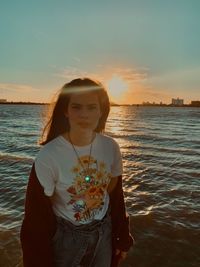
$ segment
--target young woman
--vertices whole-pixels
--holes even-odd
[[[59,94],[49,121],[46,126],[43,133],[44,141],[40,144],[44,145],[37,156],[31,170],[26,195],[25,214],[21,230],[21,239],[24,263],[24,267],[103,267],[118,266],[119,261],[126,257],[127,252],[134,242],[129,232],[129,219],[125,210],[122,186],[122,161],[119,146],[115,140],[103,133],[110,108],[108,95],[103,85],[96,81],[85,78],[73,80],[63,86]]]

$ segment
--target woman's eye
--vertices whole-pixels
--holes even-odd
[[[94,107],[89,107],[89,110],[95,110],[97,108],[93,106]]]
[[[76,109],[77,110],[81,109],[81,107],[77,106],[73,106],[72,109]]]

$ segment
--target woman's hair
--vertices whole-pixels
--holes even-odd
[[[74,93],[93,92],[97,95],[100,106],[100,109],[102,114],[100,118],[97,126],[95,130],[97,132],[103,132],[110,109],[109,98],[107,92],[104,87],[100,82],[93,80],[89,78],[80,78],[72,80],[71,82],[65,84],[60,90],[52,112],[48,121],[42,132],[42,139],[40,143],[42,145],[44,145],[65,132],[70,130],[70,125],[68,119],[64,113],[67,111],[70,98]]]

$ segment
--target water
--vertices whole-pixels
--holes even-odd
[[[130,250],[129,255],[121,267],[200,267],[200,261],[200,166],[200,108],[150,107],[130,107],[112,107],[105,132],[115,138],[120,145],[123,154],[124,172],[123,184],[126,204],[131,220],[131,233],[135,236],[136,246]],[[23,216],[25,191],[28,177],[33,160],[39,150],[38,140],[43,126],[42,117],[46,106],[22,105],[0,105],[0,132],[1,136],[0,149],[0,267],[22,267],[19,237],[19,232]]]

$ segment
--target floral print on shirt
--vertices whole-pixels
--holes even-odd
[[[67,203],[73,205],[74,217],[76,221],[85,221],[92,218],[103,208],[104,202],[104,197],[109,183],[111,178],[111,173],[107,172],[105,162],[97,162],[97,160],[91,156],[90,158],[88,155],[80,157],[81,164],[79,161],[72,169],[72,172],[75,177],[72,185],[67,190],[71,197],[71,200]],[[90,182],[85,181],[85,170],[90,177]]]

